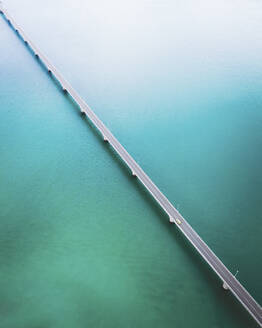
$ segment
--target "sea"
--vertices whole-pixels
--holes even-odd
[[[76,105],[47,72],[1,14],[0,19],[0,314],[0,328],[254,328],[258,325],[231,293],[222,289],[222,282],[183,236],[138,180],[131,173],[109,144],[105,143],[87,118],[82,117]],[[262,2],[257,0],[124,0],[70,0],[6,0],[3,4],[14,19],[71,84],[195,230],[257,301],[262,304],[262,174]]]

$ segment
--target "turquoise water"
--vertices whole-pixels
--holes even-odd
[[[136,180],[132,178],[122,163],[81,116],[68,98],[63,94],[1,17],[0,22],[0,99],[1,109],[0,132],[0,204],[1,208],[0,251],[0,328],[37,327],[152,327],[251,328],[257,325],[231,295],[223,291],[220,281],[172,225]],[[79,92],[160,188],[223,261],[232,272],[239,270],[238,279],[261,304],[261,233],[262,191],[261,164],[262,124],[261,3],[256,1],[201,2],[159,1],[89,1],[23,1],[11,0],[6,4],[10,12]]]

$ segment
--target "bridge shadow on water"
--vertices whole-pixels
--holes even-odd
[[[130,169],[110,145],[110,143],[105,142],[101,134],[85,114],[84,116],[80,111],[79,106],[67,92],[64,92],[60,83],[52,73],[48,69],[39,57],[35,53],[28,43],[23,38],[6,17],[4,14],[1,14],[9,25],[24,44],[35,60],[54,83],[57,88],[67,99],[71,104],[74,109],[77,116],[85,125],[88,124],[91,132],[95,137],[96,142],[102,147],[113,160],[118,167],[124,177],[136,191],[144,201],[151,208],[168,235],[178,244],[184,254],[194,265],[199,274],[205,277],[208,286],[213,292],[215,297],[217,297],[219,304],[218,306],[223,307],[226,311],[230,311],[229,316],[233,314],[239,324],[246,322],[249,328],[256,327],[258,326],[256,324],[236,299],[232,293],[224,291],[222,287],[222,282],[196,250],[178,229],[175,224],[171,224],[167,215],[139,180],[137,177],[132,176]]]

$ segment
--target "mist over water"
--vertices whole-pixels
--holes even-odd
[[[0,218],[0,328],[69,327],[152,327],[251,328],[257,325],[232,296],[221,288],[221,282],[175,228],[139,183],[132,176],[108,145],[103,143],[89,123],[79,115],[77,109],[59,89],[4,20],[0,16]],[[261,269],[262,157],[262,92],[262,4],[258,1],[80,1],[29,1],[6,0],[5,4],[10,13],[92,108],[152,179],[232,272],[239,270],[237,277],[261,305],[262,301]]]

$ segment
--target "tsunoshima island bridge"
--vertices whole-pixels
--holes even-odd
[[[183,234],[220,278],[223,284],[223,288],[230,290],[237,299],[257,322],[262,328],[262,308],[220,260],[189,224],[158,188],[149,177],[103,123],[69,83],[49,60],[34,44],[26,35],[22,28],[18,25],[0,3],[0,12],[10,26],[21,38],[29,49],[33,52],[35,56],[45,67],[50,75],[59,82],[64,92],[70,96],[78,106],[83,115],[88,117],[88,118],[100,133],[105,142],[108,142],[111,146],[130,169],[132,175],[138,179],[166,213],[171,223],[174,223]]]

